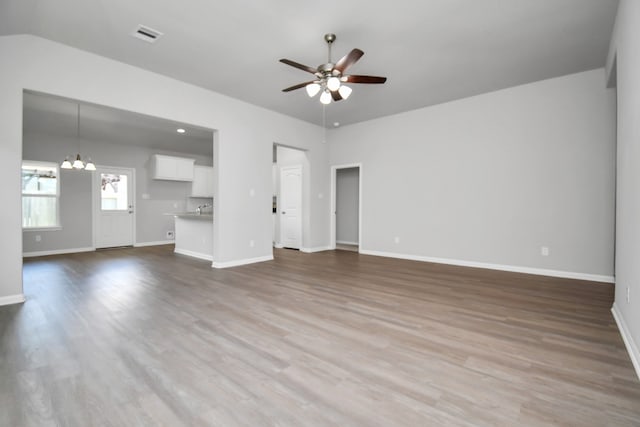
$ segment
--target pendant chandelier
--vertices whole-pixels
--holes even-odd
[[[59,167],[62,169],[71,169],[80,170],[95,171],[96,169],[95,165],[88,156],[86,163],[81,159],[80,150],[80,102],[77,105],[77,122],[76,137],[78,144],[78,152],[73,163],[70,160],[68,155]]]

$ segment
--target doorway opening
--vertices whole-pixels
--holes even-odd
[[[332,194],[332,205],[330,247],[335,250],[345,250],[359,252],[361,246],[362,236],[361,229],[362,205],[361,201],[362,187],[362,168],[361,164],[350,164],[348,165],[333,166],[331,176],[332,184],[331,188]]]
[[[23,94],[23,181],[28,187],[23,188],[23,257],[31,257],[92,251],[105,247],[175,245],[175,226],[173,214],[196,211],[197,207],[207,205],[209,214],[213,203],[212,185],[216,183],[215,175],[208,174],[203,181],[198,173],[204,170],[212,173],[217,134],[215,130],[79,100],[25,90]],[[193,180],[170,178],[156,176],[154,157],[158,155],[193,160]],[[89,157],[104,169],[90,172],[78,169],[63,169],[61,163],[65,157],[80,152],[84,161]],[[98,228],[103,231],[102,236],[95,233]],[[104,165],[118,165],[114,169]],[[42,191],[32,191],[41,187]]]

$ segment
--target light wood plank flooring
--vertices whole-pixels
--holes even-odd
[[[359,251],[358,245],[348,244],[336,244],[336,250],[344,250],[348,251],[357,252]]]
[[[306,254],[288,250],[275,250],[275,261],[222,270],[212,269],[209,263],[173,254],[171,245],[27,259],[24,265],[26,304],[0,307],[0,426],[21,426],[327,426],[640,426],[640,386],[610,312],[613,290],[611,285],[381,258],[340,251]]]

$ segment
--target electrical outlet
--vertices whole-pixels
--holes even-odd
[[[394,242],[395,244],[399,244],[400,242],[400,238],[401,237],[398,236],[394,237]]]
[[[549,256],[549,248],[545,246],[542,246],[541,249],[541,255],[544,256]]]
[[[41,240],[41,235],[35,235],[35,238],[34,238],[36,242],[41,242],[42,238]]]
[[[169,239],[173,239],[174,237],[174,231],[170,230],[168,231],[166,231],[166,238]]]
[[[626,297],[627,303],[630,303],[630,288],[628,285],[626,289],[627,291]]]
[[[255,242],[254,240],[250,240],[249,245],[249,247],[253,247],[255,246]]]

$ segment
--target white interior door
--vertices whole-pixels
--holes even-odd
[[[134,242],[134,224],[135,219],[133,199],[134,171],[128,168],[98,167],[94,174],[93,184],[95,229],[94,230],[95,248],[103,248],[125,246],[131,246]]]
[[[302,166],[289,166],[281,168],[280,179],[280,196],[281,200],[280,215],[280,223],[281,243],[283,247],[300,249],[301,244],[302,224],[301,215],[302,193]]]

